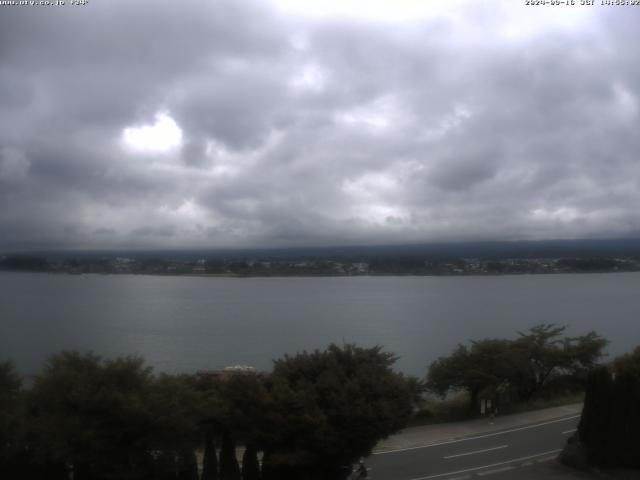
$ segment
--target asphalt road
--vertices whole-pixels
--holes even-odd
[[[366,463],[370,470],[369,474],[372,480],[466,480],[474,478],[500,479],[521,477],[518,470],[537,465],[555,459],[570,435],[574,432],[580,416],[570,416],[534,424],[490,432],[424,446],[379,452],[368,458]]]

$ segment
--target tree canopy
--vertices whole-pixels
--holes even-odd
[[[607,341],[594,332],[578,337],[562,337],[567,327],[550,324],[541,324],[531,328],[526,332],[519,332],[516,339],[485,339],[471,342],[470,346],[460,345],[448,356],[439,358],[430,365],[427,376],[427,389],[443,397],[451,391],[462,390],[469,392],[471,409],[476,409],[479,396],[482,392],[489,393],[503,391],[522,400],[527,401],[548,391],[552,382],[564,377],[570,377],[573,382],[577,381],[581,388],[586,380],[586,373],[598,363]]]
[[[466,390],[470,396],[470,408],[476,408],[480,392],[490,389],[498,389],[516,375],[516,367],[513,361],[513,350],[511,342],[506,340],[490,339],[486,339],[478,341],[472,341],[470,347],[459,345],[450,356],[440,358],[431,364],[428,372],[427,389],[441,396],[445,396],[451,390]]]
[[[22,390],[20,378],[9,363],[0,363],[0,472],[4,477],[46,480],[67,480],[72,473],[74,480],[197,480],[199,476],[195,452],[204,448],[201,480],[255,480],[259,478],[295,479],[340,478],[340,467],[369,452],[380,439],[403,427],[412,411],[416,382],[392,371],[393,355],[376,348],[331,345],[327,350],[285,357],[275,362],[272,373],[201,372],[194,374],[154,374],[139,356],[108,359],[89,353],[63,352],[50,357],[30,388]],[[236,458],[236,445],[245,446],[242,470]],[[258,461],[258,451],[264,452],[262,470]]]
[[[133,357],[105,360],[92,354],[82,354],[75,352],[64,352],[50,357],[41,374],[36,377],[30,393],[30,428],[38,456],[67,465],[72,469],[77,480],[100,478],[137,478],[150,460],[149,455],[149,436],[158,420],[148,408],[151,379],[150,369],[144,366],[142,358]]]
[[[413,388],[406,378],[390,369],[396,358],[377,347],[367,349],[349,345],[342,346],[332,345],[327,350],[288,356],[275,362],[274,369],[269,381],[269,420],[275,427],[265,443],[265,454],[270,468],[279,472],[278,477],[313,478],[311,471],[319,478],[339,478],[340,468],[369,453],[378,441],[403,427],[412,413]]]
[[[10,473],[8,464],[11,458],[15,456],[19,448],[18,443],[17,433],[19,426],[18,422],[20,406],[21,379],[17,374],[12,363],[8,362],[0,362],[0,473],[6,474]]]

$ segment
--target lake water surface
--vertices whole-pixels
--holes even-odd
[[[323,348],[331,342],[354,342],[365,347],[379,344],[400,356],[396,368],[410,374],[423,376],[430,361],[451,351],[457,343],[487,337],[509,337],[540,322],[571,325],[567,333],[576,335],[595,330],[611,341],[608,349],[611,354],[623,353],[640,343],[640,273],[438,277],[256,278],[227,278],[102,275],[78,276],[0,272],[0,359],[11,358],[25,375],[37,372],[48,354],[64,349],[90,350],[105,355],[142,354],[157,370],[175,372],[245,364],[268,370],[274,358],[306,349]]]

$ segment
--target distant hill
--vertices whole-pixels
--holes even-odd
[[[509,241],[456,242],[395,245],[322,247],[251,249],[145,250],[58,251],[27,252],[30,257],[43,257],[53,261],[70,258],[83,259],[114,257],[125,257],[137,259],[173,259],[187,261],[203,258],[210,259],[263,259],[286,260],[333,259],[368,260],[377,258],[408,257],[504,259],[551,258],[571,257],[576,258],[599,257],[640,257],[640,239],[581,239],[577,240]]]

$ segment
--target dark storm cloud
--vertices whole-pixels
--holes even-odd
[[[82,8],[0,6],[0,248],[209,247],[401,242],[452,239],[501,239],[629,235],[640,231],[640,169],[638,36],[636,27],[640,14],[631,8],[578,10],[568,15],[532,11],[497,0],[491,13],[453,2],[438,15],[399,20],[342,15],[306,16],[263,1],[96,2]],[[131,144],[134,137],[147,143],[146,149]]]

